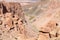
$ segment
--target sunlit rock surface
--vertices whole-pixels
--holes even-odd
[[[0,40],[60,40],[60,1],[58,0],[41,0],[39,1],[34,3],[28,2],[24,4],[25,3],[21,3],[21,4],[17,2],[12,2],[14,3],[10,2],[0,2]]]
[[[34,28],[34,30],[35,32],[38,33],[38,34],[35,35],[37,35],[40,36],[37,38],[38,40],[60,40],[59,38],[59,32],[60,30],[59,30],[60,29],[60,1],[59,0],[41,0],[40,2],[35,3],[29,6],[27,6],[27,8],[25,7],[25,9],[27,9],[27,11],[25,10],[26,14],[25,15],[26,15],[25,17],[26,17],[26,19],[31,27],[32,26],[31,28]],[[33,7],[32,5],[34,5]],[[36,5],[36,4],[38,4]],[[39,34],[39,35],[38,35]]]
[[[23,21],[24,17],[24,13],[23,15],[22,10],[20,3],[16,3],[8,2],[10,3],[6,2],[0,2],[0,40],[25,40],[25,32],[24,28],[25,30]]]

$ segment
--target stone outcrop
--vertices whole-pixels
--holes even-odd
[[[25,37],[25,33],[23,20],[24,18],[24,13],[23,15],[22,9],[20,3],[16,3],[12,2],[14,3],[10,2],[9,3],[7,2],[0,2],[0,40],[26,40],[24,39]]]

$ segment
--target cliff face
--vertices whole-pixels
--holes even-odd
[[[9,3],[4,2],[0,2],[0,40],[24,40],[22,39],[26,40],[24,39],[25,33],[24,35],[25,32],[23,23],[24,15],[22,12],[22,9],[20,3],[13,3],[9,2]]]
[[[38,25],[40,26],[36,28],[39,28],[40,30],[39,29],[40,34],[38,40],[60,40],[60,31],[59,33],[60,29],[60,1],[58,0],[52,0],[48,3],[46,3],[50,5],[47,5],[47,9],[46,7],[47,11],[46,9],[42,14],[40,19],[40,15],[39,18],[38,20],[40,21],[36,21],[37,24],[35,25],[39,26]],[[41,24],[40,25],[40,23],[41,23]]]

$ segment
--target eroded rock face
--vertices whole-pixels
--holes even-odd
[[[25,32],[23,23],[24,13],[23,15],[20,3],[13,3],[9,2],[11,3],[4,2],[0,2],[0,40],[26,40],[24,39],[25,35]]]
[[[40,29],[39,32],[40,32],[38,40],[60,40],[60,34],[59,34],[60,32],[59,32],[60,30],[59,29],[60,29],[60,7],[59,7],[60,6],[60,1],[57,0],[51,0],[49,4],[51,5],[47,6],[47,10],[44,13],[46,13],[42,15],[42,19],[40,20],[41,23],[43,24],[39,26]],[[44,20],[41,22],[41,20]],[[45,35],[46,33],[47,35]],[[41,34],[41,33],[43,33]],[[47,36],[49,36],[47,37]],[[42,22],[43,22],[43,23]]]

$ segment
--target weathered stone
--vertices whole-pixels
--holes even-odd
[[[16,40],[15,37],[17,38],[17,40],[26,40],[24,39],[25,38],[25,30],[24,29],[26,29],[24,28],[24,25],[23,25],[24,23],[21,22],[23,21],[24,17],[23,16],[25,15],[22,13],[22,9],[20,3],[16,3],[14,2],[12,3],[12,2],[10,2],[8,3],[8,2],[0,2],[0,20],[2,20],[2,21],[0,21],[0,30],[1,30],[2,34],[1,38],[2,38],[2,40]],[[21,37],[21,39],[17,37]],[[1,24],[3,24],[1,25]],[[3,32],[4,31],[4,33]],[[3,22],[3,23],[2,22]]]

